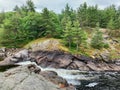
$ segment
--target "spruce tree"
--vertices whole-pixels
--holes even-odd
[[[73,34],[72,29],[73,31],[72,27],[72,23],[69,19],[69,21],[67,21],[65,29],[63,31],[64,35],[63,33],[63,38],[68,46],[69,46],[70,49],[73,41]]]
[[[80,28],[80,24],[79,21],[75,21],[74,23],[73,34],[74,41],[76,45],[76,50],[78,51],[79,50],[79,46],[84,43],[85,43],[86,39],[87,39],[87,35],[85,31]]]
[[[104,43],[103,40],[104,40],[102,35],[103,35],[101,31],[99,29],[99,24],[97,24],[97,26],[95,30],[96,30],[95,34],[92,39],[91,44],[92,47],[98,49],[100,49],[104,47]]]
[[[111,18],[108,23],[107,28],[112,29],[112,30],[115,29],[115,23],[113,19],[114,18]]]

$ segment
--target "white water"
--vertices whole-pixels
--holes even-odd
[[[15,63],[18,65],[26,65],[33,64],[40,68],[42,72],[43,71],[54,71],[55,72],[60,76],[65,79],[66,79],[69,84],[78,85],[82,84],[80,82],[81,79],[87,79],[85,80],[89,79],[87,78],[83,75],[80,74],[81,71],[77,70],[70,70],[62,69],[48,68],[43,68],[39,66],[34,62],[28,61],[24,62]]]
[[[89,83],[89,84],[85,86],[87,87],[94,87],[99,84],[95,82],[91,83]]]

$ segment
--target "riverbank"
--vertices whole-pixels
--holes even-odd
[[[75,86],[77,89],[78,90],[96,90],[97,88],[100,90],[110,90],[108,89],[102,89],[104,88],[108,88],[112,86],[105,86],[106,82],[109,82],[106,84],[111,85],[110,83],[113,79],[114,80],[114,84],[112,87],[112,88],[117,87],[116,90],[119,90],[119,84],[118,86],[119,81],[120,80],[116,81],[119,77],[120,68],[119,61],[113,62],[107,62],[89,57],[87,56],[79,55],[75,55],[68,53],[60,51],[55,50],[53,51],[40,51],[42,50],[37,51],[33,51],[25,49],[20,49],[6,50],[2,49],[3,52],[4,50],[6,54],[2,54],[4,59],[3,61],[0,61],[0,68],[3,67],[2,74],[8,72],[9,72],[8,68],[13,68],[11,69],[10,70],[10,77],[9,76],[9,75],[3,79],[8,79],[12,76],[11,75],[11,73],[15,73],[12,75],[17,74],[15,75],[20,74],[19,71],[24,72],[24,69],[20,69],[23,68],[29,68],[27,69],[28,71],[26,72],[32,72],[36,74],[40,74],[44,79],[49,81],[56,85],[57,85],[58,88],[57,89],[53,89],[51,88],[46,90],[75,90]],[[10,85],[11,79],[10,82],[8,81],[5,87],[6,88],[10,87],[11,83]],[[25,90],[29,85],[27,87],[25,86],[20,86],[21,84],[20,83],[19,88],[26,87]],[[17,88],[15,81],[13,81],[15,87]],[[21,76],[16,76],[17,78],[21,78]],[[44,90],[45,87],[44,86],[42,90]],[[104,77],[102,80],[101,78],[104,76]],[[38,90],[39,90],[39,88],[35,89]],[[1,80],[2,78],[3,77],[0,77]],[[31,82],[32,81],[28,82],[31,83]],[[2,85],[1,88],[3,88]],[[42,81],[37,81],[40,82]],[[110,89],[113,90],[115,89]],[[107,76],[107,80],[106,78]]]
[[[25,49],[21,50],[20,48],[20,51],[15,53],[11,53],[14,55],[11,55],[7,56],[4,60],[0,62],[0,66],[16,65],[17,63],[22,62],[29,61],[34,62],[38,65],[45,68],[50,67],[50,68],[63,69],[73,70],[88,71],[120,71],[120,67],[119,63],[120,64],[119,60],[113,61],[108,61],[100,60],[97,58],[94,59],[94,58],[82,55],[72,55],[72,54],[60,51],[40,51],[42,50],[38,51],[33,51]]]

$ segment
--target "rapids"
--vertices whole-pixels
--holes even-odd
[[[25,62],[20,62],[16,64],[19,65],[24,65],[33,64],[40,68],[43,71],[53,71],[55,72],[60,76],[65,79],[66,79],[69,84],[75,85],[77,90],[120,90],[120,73],[118,72],[104,72],[88,71],[72,70],[61,69],[57,69],[48,67],[46,68],[42,68],[42,67],[37,65],[35,62],[27,61]]]

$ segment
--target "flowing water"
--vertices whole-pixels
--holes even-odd
[[[77,90],[120,90],[120,72],[104,72],[88,71],[84,71],[74,70],[58,69],[47,67],[48,68],[43,68],[39,66],[34,62],[26,61],[28,62],[21,62],[16,64],[19,65],[23,65],[34,64],[38,67],[43,71],[53,71],[55,72],[60,76],[67,80],[68,83],[71,84],[75,85]]]

